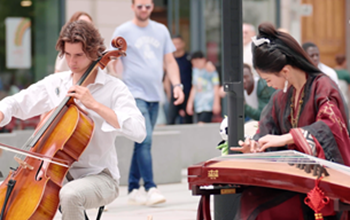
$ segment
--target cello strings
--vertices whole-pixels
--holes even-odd
[[[281,163],[302,164],[315,164],[330,168],[335,169],[346,174],[350,174],[350,167],[337,163],[326,160],[309,155],[303,153],[298,151],[292,150],[283,150],[285,151],[271,152],[255,153],[237,154],[233,154],[214,158],[208,161],[223,160],[238,160],[244,162],[249,162],[256,161],[270,163]]]

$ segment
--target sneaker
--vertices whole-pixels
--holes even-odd
[[[149,189],[147,195],[147,200],[146,205],[149,206],[157,204],[163,203],[167,200],[165,198],[160,192],[157,188],[153,187]]]
[[[131,193],[129,193],[128,198],[128,204],[133,205],[142,205],[146,204],[146,197],[142,192],[137,189],[133,189]]]

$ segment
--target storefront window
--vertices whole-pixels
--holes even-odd
[[[60,22],[60,0],[0,0],[0,79],[2,83],[0,87],[0,99],[9,94],[15,93],[21,89],[28,87],[32,83],[41,79],[47,75],[54,72],[54,64],[57,53],[55,46],[61,26]]]
[[[206,48],[205,48],[208,60],[209,60],[215,65],[220,68],[221,60],[220,58],[221,54],[221,13],[222,15],[221,8],[221,1],[213,0],[206,0],[205,6],[205,10],[204,14],[205,18]]]
[[[257,31],[257,29],[258,25],[263,22],[269,22],[275,24],[276,22],[276,0],[243,0],[243,22],[248,23],[249,23],[255,26]]]
[[[153,13],[152,11],[151,19],[161,23],[167,26],[171,35],[176,35],[180,34],[183,38],[186,43],[186,49],[189,50],[190,46],[190,0],[154,0],[155,7]]]

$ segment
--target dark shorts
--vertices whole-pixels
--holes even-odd
[[[197,121],[199,122],[203,122],[210,123],[212,120],[213,113],[211,112],[200,112],[202,113],[197,113]]]

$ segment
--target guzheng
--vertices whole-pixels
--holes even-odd
[[[323,177],[319,182],[319,186],[327,197],[336,201],[334,206],[347,206],[350,204],[350,167],[328,161],[298,152],[298,151],[287,150],[273,152],[249,154],[236,154],[218,157],[188,167],[188,179],[189,187],[193,195],[202,195],[199,206],[198,215],[207,217],[202,219],[210,219],[210,212],[209,208],[210,194],[227,194],[236,193],[242,190],[246,186],[256,186],[287,190],[306,194],[312,190],[315,186],[315,181],[321,176]],[[338,211],[339,207],[335,207]],[[197,215],[197,219],[201,219]]]

